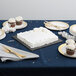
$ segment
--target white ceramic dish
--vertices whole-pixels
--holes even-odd
[[[71,24],[69,31],[73,36],[76,36],[76,24],[72,25]]]
[[[0,40],[4,39],[6,36],[5,32],[3,31],[5,30],[0,29]]]
[[[66,22],[56,21],[52,21],[48,22],[49,21],[45,22],[44,23],[46,28],[53,30],[65,30],[69,28],[69,24],[65,23]]]
[[[66,54],[66,44],[65,43],[63,44],[58,47],[58,51],[63,55],[67,57],[76,58],[76,50],[74,54],[75,55],[70,55]]]
[[[23,24],[21,25],[17,25],[14,27],[13,28],[17,29],[21,29],[26,27],[27,26],[27,22],[23,21]],[[3,24],[3,26],[8,25],[8,21],[5,21]]]

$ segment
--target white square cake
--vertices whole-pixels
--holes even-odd
[[[40,28],[35,28],[32,30],[18,33],[17,36],[18,40],[19,39],[29,46],[29,47],[34,48],[42,46],[46,44],[48,44],[54,42],[58,40],[58,35],[57,37],[54,33],[47,29],[43,27],[38,27]]]

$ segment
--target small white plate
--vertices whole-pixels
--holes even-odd
[[[75,36],[76,36],[76,24],[72,24],[74,25],[71,25],[69,30],[70,34],[71,34]]]
[[[6,36],[5,32],[3,31],[5,30],[0,29],[0,40],[4,39]]]
[[[44,23],[46,28],[53,30],[64,30],[69,28],[69,24],[65,23],[66,22],[56,21],[52,21],[48,22],[49,21],[45,22]]]
[[[58,47],[58,50],[62,55],[73,58],[76,58],[76,50],[75,53],[72,55],[68,55],[66,52],[66,44],[65,43],[63,44]]]
[[[26,27],[27,26],[27,22],[23,21],[23,24],[21,25],[17,25],[14,27],[13,28],[17,29],[21,29]],[[9,21],[6,21],[2,24],[4,25],[2,26],[9,25],[8,22]]]

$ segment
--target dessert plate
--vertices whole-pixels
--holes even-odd
[[[58,47],[58,51],[61,52],[59,53],[67,57],[74,58],[76,58],[76,50],[74,54],[75,55],[70,55],[66,54],[66,44],[65,43],[63,44]]]
[[[72,25],[71,24],[69,32],[73,35],[76,36],[76,24]]]
[[[66,22],[56,21],[49,21],[51,22],[45,21],[47,22],[44,22],[46,28],[53,30],[65,30],[69,28],[69,24],[65,23]]]
[[[6,35],[4,31],[5,30],[0,29],[0,40],[1,40],[6,37]]]
[[[21,25],[17,25],[14,27],[13,28],[17,29],[21,29],[26,27],[27,26],[27,22],[23,21],[23,24]],[[3,26],[8,25],[9,27],[8,22],[9,21],[5,21],[3,24]]]

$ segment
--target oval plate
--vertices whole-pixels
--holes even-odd
[[[65,23],[67,22],[55,21],[52,21],[48,22],[44,22],[46,28],[53,30],[65,30],[69,28],[69,24]]]
[[[70,55],[66,54],[66,44],[65,43],[63,44],[58,47],[58,51],[61,52],[59,53],[67,57],[74,58],[76,58],[76,50],[74,54],[75,55]]]
[[[13,28],[20,29],[25,28],[27,26],[27,22],[23,21],[23,24],[21,25],[17,25]],[[5,21],[3,24],[4,27],[7,23],[8,25],[8,21]]]

